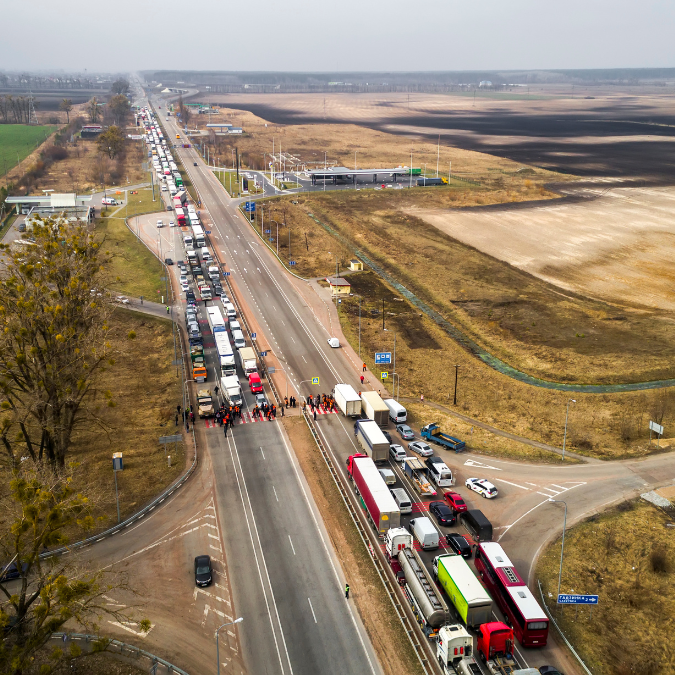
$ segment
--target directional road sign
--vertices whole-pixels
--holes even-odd
[[[289,265],[293,266],[296,265],[296,261],[289,261]]]
[[[245,211],[248,212],[255,212],[256,208],[256,203],[252,201],[246,201],[244,207],[245,205]]]
[[[649,429],[653,431],[660,435],[663,435],[664,429],[664,427],[653,421],[649,421]]]
[[[204,232],[208,235],[209,235],[213,232],[208,230],[207,230]]]
[[[391,364],[391,352],[375,352],[375,364]]]
[[[266,357],[267,353],[266,351],[261,351],[260,354],[261,357]]]
[[[253,332],[251,335],[251,339],[254,340],[257,338],[257,333]]]
[[[558,604],[578,604],[597,605],[599,597],[598,595],[572,594],[558,594]]]
[[[312,381],[313,386],[314,384],[319,385],[319,377],[314,377],[313,376]]]
[[[229,272],[225,272],[224,275],[226,276],[230,276],[231,273]]]

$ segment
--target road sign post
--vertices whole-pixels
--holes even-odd
[[[655,422],[650,420],[649,424],[650,434],[650,446],[652,441],[652,431],[657,434],[657,447],[659,447],[659,439],[663,436],[664,428],[663,426]]]
[[[320,379],[319,377],[313,377],[311,383],[314,385],[319,385]]]
[[[391,352],[375,352],[375,364],[378,365],[391,364]]]
[[[599,600],[599,595],[579,594],[559,594],[558,596],[557,603],[561,605],[571,604],[580,605],[578,604],[589,605],[597,605]]]
[[[383,381],[388,379],[389,375],[389,373],[385,371],[382,371],[380,376]]]

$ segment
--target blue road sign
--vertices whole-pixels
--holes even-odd
[[[266,234],[270,234],[271,232],[272,231],[268,229],[266,230],[265,231]]]
[[[375,364],[391,364],[391,352],[375,352]]]
[[[558,604],[575,604],[598,605],[599,595],[576,594],[558,594]]]
[[[250,212],[255,212],[256,208],[256,203],[251,201],[247,201],[246,203],[245,201],[245,211]]]
[[[266,357],[267,353],[266,351],[261,351],[260,354],[261,357]]]
[[[228,272],[223,273],[226,275],[224,276],[230,276],[230,274],[232,273]]]
[[[289,265],[293,266],[296,265],[296,261],[289,261]]]
[[[208,235],[209,235],[213,232],[212,231],[208,231],[208,230],[204,232]]]
[[[251,335],[251,339],[254,340],[256,339],[257,335],[254,331]]]

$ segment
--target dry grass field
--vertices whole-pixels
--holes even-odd
[[[396,369],[400,377],[400,395],[418,400],[423,393],[425,398],[452,409],[455,365],[459,363],[458,412],[517,435],[561,447],[568,394],[526,385],[499,373],[470,355],[433,322],[386,285],[372,271],[347,275],[355,295],[339,304],[340,322],[346,338],[356,350],[359,343],[359,304],[357,296],[361,296],[361,353],[370,370],[379,376],[382,368],[374,365],[374,351],[393,351],[396,332]],[[612,459],[644,456],[657,450],[655,445],[649,446],[648,421],[661,414],[666,426],[675,424],[675,392],[668,390],[614,394],[573,394],[578,403],[570,408],[567,447],[583,454],[604,459]],[[432,409],[412,404],[413,421],[419,425],[438,420],[444,430],[465,440],[476,451],[495,456],[527,458],[534,461],[560,462],[558,455],[474,429],[471,436],[470,425]],[[382,299],[385,303],[385,325],[387,332],[382,331]]]
[[[280,259],[287,260],[288,226],[291,231],[291,251],[297,273],[307,278],[334,274],[336,253],[343,270],[358,249],[491,353],[524,372],[547,379],[580,383],[610,383],[675,378],[675,329],[669,317],[652,311],[636,311],[574,293],[566,292],[515,267],[456,240],[411,213],[423,203],[436,208],[462,203],[462,194],[429,190],[365,192],[342,191],[280,199],[271,203],[271,219],[266,209],[266,218],[287,224],[279,230]],[[309,217],[310,213],[342,236],[341,242]],[[276,226],[271,233],[276,240]]]
[[[665,310],[670,317],[675,310],[675,190],[671,187],[613,187],[609,189],[568,189],[572,194],[587,197],[583,201],[571,203],[558,201],[516,210],[439,209],[432,207],[411,207],[406,213],[421,219],[453,238],[564,289],[642,310]],[[654,315],[654,320],[661,321],[660,313]]]
[[[675,671],[675,633],[672,629],[675,615],[675,531],[672,527],[672,518],[652,505],[638,501],[628,502],[572,528],[566,533],[561,592],[599,594],[599,604],[590,612],[588,607],[568,606],[555,611],[565,633],[595,675],[669,675]],[[560,539],[545,551],[538,564],[537,572],[550,608],[555,608],[561,545]]]

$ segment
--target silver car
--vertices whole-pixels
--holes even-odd
[[[419,441],[413,441],[408,444],[408,448],[419,455],[424,457],[428,457],[433,455],[433,451],[431,447],[427,444],[423,442]]]

